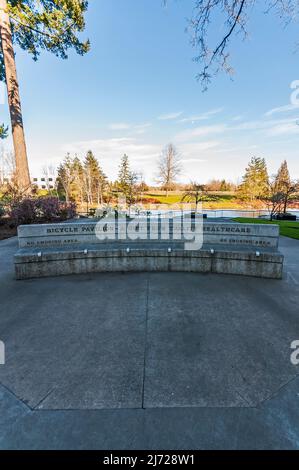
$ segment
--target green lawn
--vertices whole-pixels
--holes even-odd
[[[161,204],[173,204],[180,203],[182,198],[182,194],[172,194],[170,193],[167,197],[165,194],[159,193],[148,193],[144,195],[146,198],[155,200],[156,201]]]
[[[203,203],[203,207],[215,209],[220,208],[224,209],[227,208],[238,208],[236,195],[231,193],[226,194],[220,193],[211,193],[211,201],[206,201]],[[153,199],[156,203],[172,205],[181,203],[184,192],[170,192],[168,196],[163,192],[158,193],[151,192],[143,194],[146,199]],[[189,202],[188,200],[184,202]]]
[[[242,223],[268,224],[272,224],[279,225],[280,227],[280,234],[287,237],[299,240],[299,222],[287,221],[270,221],[261,219],[251,218],[234,218],[235,221]]]

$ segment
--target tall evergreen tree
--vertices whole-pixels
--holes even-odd
[[[86,155],[85,159],[83,163],[84,167],[84,172],[86,184],[85,183],[87,200],[89,204],[93,204],[94,202],[94,183],[98,176],[98,163],[95,157],[92,152],[93,151],[88,151]]]
[[[25,189],[30,187],[30,180],[21,106],[15,60],[14,44],[31,54],[34,60],[38,59],[41,50],[47,50],[64,59],[67,58],[68,49],[73,48],[78,54],[83,54],[89,50],[89,41],[83,42],[76,36],[85,29],[84,14],[88,6],[88,2],[84,0],[0,0],[0,81],[6,82],[15,154],[16,166],[16,178],[21,188]]]
[[[130,168],[129,159],[128,157],[125,153],[121,160],[120,167],[119,165],[118,183],[118,187],[120,191],[126,195],[130,186],[131,180],[131,172]]]
[[[107,190],[108,186],[108,179],[101,166],[99,165],[98,164],[99,171],[98,178],[96,182],[96,188],[97,200],[98,204],[102,204],[104,200],[104,195]]]
[[[279,189],[283,188],[282,189],[287,185],[289,185],[291,180],[290,175],[288,168],[287,162],[288,161],[284,160],[281,165],[276,176],[276,180],[277,188]]]
[[[58,185],[57,189],[60,194],[62,191],[65,196],[66,201],[69,202],[71,197],[72,187],[74,180],[74,162],[70,154],[68,154],[58,168],[57,175],[58,173],[57,181]]]
[[[287,207],[290,200],[296,191],[298,191],[298,186],[296,182],[292,181],[290,175],[286,159],[284,160],[281,165],[275,178],[275,185],[276,191],[282,195],[283,201],[283,213],[285,214],[287,211]]]
[[[82,164],[78,156],[76,156],[73,161],[72,170],[73,177],[72,188],[72,195],[75,200],[79,200],[82,207],[85,199],[85,188],[84,169]]]
[[[122,157],[120,165],[117,184],[118,190],[125,196],[127,204],[130,207],[136,202],[138,175],[130,169],[129,157],[126,154]]]
[[[91,151],[88,151],[84,161],[84,170],[86,185],[86,189],[87,199],[90,204],[95,204],[93,203],[101,204],[103,201],[104,192],[106,188],[107,184],[107,178],[100,166],[98,161]]]
[[[283,194],[286,194],[291,183],[290,173],[289,172],[287,162],[288,161],[284,160],[281,165],[276,176],[275,181],[277,191]],[[284,206],[284,214],[286,211],[287,205],[287,201],[285,197]]]
[[[240,192],[243,197],[248,198],[252,201],[256,199],[260,198],[266,195],[268,190],[269,179],[266,162],[264,158],[256,157],[252,157],[245,171],[245,175],[243,177],[243,181],[240,187]]]

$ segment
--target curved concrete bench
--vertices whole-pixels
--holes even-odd
[[[112,249],[108,250],[92,248],[83,250],[76,248],[69,250],[46,250],[41,253],[31,252],[24,253],[20,251],[15,258],[16,279],[23,279],[74,274],[103,272],[156,271],[168,271],[236,274],[280,279],[282,275],[283,257],[280,253],[259,253],[248,251],[217,250],[211,253],[211,250],[203,249],[195,251],[188,251],[180,249],[174,249],[170,252],[165,249],[137,249],[131,248],[129,253],[126,249]]]
[[[133,240],[123,237],[123,230],[129,223],[121,222],[115,231],[113,241],[107,227],[106,237],[98,238],[96,234],[96,222],[85,222],[24,226],[20,227],[18,232],[20,249],[15,256],[16,279],[23,279],[84,273],[120,271],[173,271],[235,274],[280,279],[282,275],[283,265],[283,257],[278,251],[279,227],[274,225],[239,224],[229,223],[205,222],[201,226],[203,245],[198,249],[192,249],[190,242],[190,234],[194,232],[194,228],[185,235],[186,239],[177,239],[173,222],[170,223],[169,238],[165,237],[161,222],[157,225],[155,234],[156,240],[149,239],[150,228],[147,220],[143,226],[137,221],[139,238]],[[189,249],[184,249],[187,239]]]

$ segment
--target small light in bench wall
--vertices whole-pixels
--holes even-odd
[[[172,248],[169,247],[168,249],[168,253],[171,253],[172,252]]]
[[[130,253],[130,249],[129,246],[126,250],[127,253]]]
[[[42,257],[42,252],[38,252],[37,255],[39,258]]]
[[[256,251],[256,256],[259,257],[260,257],[260,252],[258,251]]]
[[[213,250],[212,248],[210,251],[211,254],[214,254],[215,252],[214,248]]]
[[[86,255],[88,254],[88,250],[86,248],[84,251],[85,256]]]

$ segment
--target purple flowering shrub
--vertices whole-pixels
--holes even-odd
[[[42,219],[52,221],[59,220],[60,218],[60,202],[58,198],[54,197],[42,197],[35,200],[35,205],[37,216],[38,217]]]
[[[24,199],[20,201],[13,203],[12,208],[11,206],[10,216],[12,220],[15,225],[28,224],[35,223],[36,217],[36,210],[35,199]]]
[[[38,198],[27,198],[12,204],[10,216],[14,224],[17,225],[37,223],[58,222],[73,218],[76,216],[76,204],[72,202],[68,203],[62,202],[56,197],[40,197]]]

